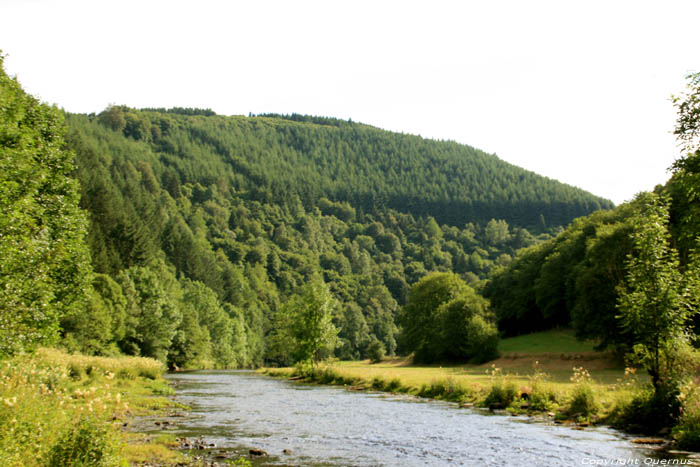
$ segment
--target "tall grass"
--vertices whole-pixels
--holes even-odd
[[[123,420],[139,408],[138,398],[134,397],[136,386],[142,393],[141,381],[153,381],[162,375],[164,368],[158,361],[142,358],[106,358],[71,355],[55,349],[41,349],[31,356],[23,356],[0,361],[0,466],[105,466],[120,465],[120,452],[122,445],[120,430]]]
[[[567,415],[580,419],[590,420],[590,417],[596,414],[599,409],[599,404],[594,390],[592,384],[592,379],[589,372],[582,367],[574,367],[571,380],[574,385],[567,409]]]

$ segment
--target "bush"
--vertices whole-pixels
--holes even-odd
[[[498,357],[498,350],[497,350],[499,339],[498,331],[496,325],[479,315],[473,315],[468,320],[466,326],[467,344],[463,354],[470,359],[470,362],[480,364],[494,359]]]
[[[571,416],[578,416],[587,418],[596,413],[599,408],[593,389],[590,384],[583,383],[574,387],[573,394],[566,412]]]
[[[48,465],[52,467],[105,466],[116,464],[115,449],[106,427],[91,418],[83,418],[61,437],[59,441],[51,450],[49,454]]]
[[[529,394],[529,405],[530,410],[539,411],[548,411],[552,410],[557,402],[557,395],[553,388],[548,383],[540,382],[533,386],[532,390]]]
[[[696,451],[700,450],[700,388],[697,381],[692,380],[680,388],[678,399],[681,404],[680,415],[677,426],[673,429],[673,435],[677,442],[678,448]]]
[[[433,273],[419,280],[412,288],[399,320],[403,326],[401,340],[404,351],[414,352],[414,362],[431,363],[441,361],[471,361],[479,364],[497,357],[498,331],[494,323],[494,317],[489,307],[489,302],[478,294],[458,276],[452,273]]]
[[[575,384],[567,411],[567,415],[588,418],[597,412],[599,408],[591,383],[591,377],[587,370],[582,367],[577,368],[573,368],[574,373],[570,380]]]
[[[674,426],[679,419],[681,408],[678,398],[678,391],[670,389],[658,392],[651,387],[647,387],[636,394],[632,399],[617,406],[610,415],[609,419],[613,427],[632,432],[648,434],[655,434],[664,429]]]
[[[386,383],[384,379],[378,376],[376,376],[372,379],[371,384],[371,388],[377,390],[381,390],[385,388]]]
[[[367,348],[367,354],[372,364],[373,363],[380,363],[386,355],[386,350],[385,346],[382,342],[375,338],[374,338]]]
[[[530,378],[531,388],[526,392],[521,390],[523,399],[527,399],[529,403],[529,409],[537,411],[547,411],[552,410],[557,401],[557,395],[551,384],[548,382],[549,376],[539,368],[539,363],[537,360],[533,366],[534,372]]]
[[[386,384],[384,388],[386,391],[393,392],[398,392],[401,388],[402,387],[401,382],[399,378],[393,378]]]
[[[513,383],[502,381],[498,381],[492,385],[490,390],[484,402],[484,406],[491,408],[505,408],[512,404],[517,399],[517,389]]]

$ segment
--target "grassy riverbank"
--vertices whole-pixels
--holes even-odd
[[[169,448],[176,446],[175,440],[168,436],[153,437],[125,432],[132,416],[165,413],[177,408],[177,404],[164,397],[172,393],[162,375],[165,369],[161,363],[153,359],[130,357],[108,358],[71,355],[55,349],[40,349],[34,354],[0,361],[0,466],[30,466],[40,465],[55,466],[78,465],[102,466],[140,464],[186,463],[189,458]]]
[[[494,361],[481,365],[435,365],[425,366],[413,365],[408,358],[390,358],[374,365],[368,361],[338,362],[304,370],[296,368],[266,369],[264,373],[274,376],[293,377],[316,383],[342,385],[354,390],[376,390],[394,392],[457,402],[464,406],[476,406],[517,413],[540,414],[560,420],[583,424],[603,422],[613,422],[641,389],[648,378],[638,376],[615,361],[611,355],[594,351],[592,343],[577,342],[570,332],[556,330],[503,340],[500,345],[501,357]]]
[[[413,365],[408,358],[390,358],[374,365],[368,361],[340,362],[309,368],[264,369],[265,374],[280,377],[289,377],[313,383],[342,385],[351,390],[377,390],[457,402],[462,406],[475,406],[517,414],[527,414],[552,418],[559,423],[574,423],[580,426],[603,423],[634,433],[657,435],[666,439],[643,438],[641,442],[661,442],[667,444],[672,438],[677,448],[699,451],[700,447],[700,377],[695,377],[682,381],[677,393],[668,399],[656,399],[647,374],[637,374],[632,368],[626,368],[610,354],[594,352],[593,343],[577,342],[570,331],[555,330],[502,340],[499,347],[501,357],[484,365]]]

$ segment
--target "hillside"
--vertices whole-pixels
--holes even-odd
[[[223,176],[228,177],[237,191],[248,190],[255,199],[284,203],[298,196],[306,208],[314,206],[321,197],[348,202],[354,207],[368,213],[387,208],[416,216],[431,215],[440,223],[461,227],[468,222],[485,224],[491,219],[504,219],[511,225],[533,229],[566,225],[573,219],[602,208],[612,208],[612,203],[580,190],[519,168],[469,146],[385,131],[365,125],[333,119],[299,116],[221,117],[202,111],[203,115],[189,115],[160,111],[135,111],[116,107],[109,110],[111,120],[102,119],[129,137],[149,143],[166,165],[174,170],[181,183],[198,181],[206,185]],[[206,164],[208,169],[195,175],[187,167],[191,158]]]
[[[115,346],[123,352],[153,356],[179,367],[190,365],[253,366],[263,363],[289,363],[289,355],[277,331],[280,306],[315,275],[321,275],[339,303],[333,317],[341,342],[335,354],[341,358],[364,358],[371,343],[380,342],[391,355],[400,351],[396,318],[412,284],[431,271],[455,271],[472,284],[486,277],[494,267],[507,265],[518,249],[539,243],[574,217],[611,204],[583,192],[514,167],[470,147],[387,132],[365,125],[330,119],[297,116],[223,117],[206,110],[182,109],[140,111],[113,106],[99,115],[67,115],[67,145],[75,152],[81,191],[81,205],[90,215],[89,242],[104,326],[113,328],[95,338],[85,322],[63,322],[64,332],[82,347],[89,337],[92,352]]]

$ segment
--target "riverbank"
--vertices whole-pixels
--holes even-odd
[[[147,415],[164,415],[184,408],[168,398],[173,392],[162,377],[165,367],[158,361],[146,358],[128,357],[109,358],[72,355],[56,349],[39,349],[33,354],[0,361],[0,465],[7,466],[42,465],[54,466],[75,465],[107,466],[118,465],[171,465],[189,463],[189,458],[174,449],[178,444],[175,438],[166,434],[155,436],[136,433],[129,430],[135,417]]]
[[[614,354],[594,351],[595,342],[577,340],[573,332],[565,328],[503,339],[499,343],[500,358],[482,365],[414,365],[409,358],[386,358],[378,363],[352,361],[321,365],[313,369],[308,367],[263,370],[267,375],[290,378],[311,383],[341,385],[351,390],[375,390],[456,402],[462,406],[477,407],[517,415],[521,414],[552,419],[555,423],[572,424],[582,427],[595,424],[604,424],[631,433],[645,435],[645,439],[662,440],[667,446],[674,440],[676,447],[700,452],[700,377],[688,378],[680,384],[678,392],[663,400],[655,397],[647,374],[639,374],[632,368],[626,368]]]
[[[351,391],[379,391],[397,394],[410,394],[418,397],[455,402],[461,407],[481,408],[490,412],[547,419],[556,424],[570,425],[577,429],[595,425],[608,425],[637,436],[635,443],[653,445],[656,450],[673,453],[677,450],[698,451],[700,425],[696,407],[700,407],[700,395],[694,382],[684,385],[678,398],[681,416],[674,424],[660,425],[647,375],[637,375],[633,369],[616,367],[615,361],[604,354],[589,353],[561,354],[541,352],[522,355],[507,354],[495,361],[484,365],[414,366],[408,358],[390,358],[374,364],[368,361],[356,362],[337,362],[310,367],[264,369],[259,371],[269,376],[286,378],[305,383],[342,386]]]
[[[564,361],[551,355],[539,354],[539,357],[528,356],[522,357],[506,356],[484,365],[422,366],[412,365],[408,358],[390,358],[374,365],[368,361],[338,362],[318,366],[314,369],[284,368],[260,370],[268,376],[292,378],[303,382],[344,386],[350,390],[372,390],[410,394],[415,396],[455,402],[463,406],[483,407],[518,414],[546,415],[556,419],[584,424],[597,423],[608,419],[617,406],[630,399],[642,386],[640,379],[629,371],[617,368],[605,359],[583,354],[568,357]],[[569,370],[562,369],[565,364]]]
[[[569,425],[579,429],[597,424],[614,426],[639,435],[636,442],[656,446],[660,449],[674,449],[676,445],[669,429],[663,429],[650,436],[643,426],[640,431],[632,425],[624,425],[640,396],[645,390],[647,378],[638,376],[632,369],[615,368],[615,363],[603,354],[593,355],[584,353],[559,356],[540,352],[537,357],[506,355],[495,362],[483,365],[413,366],[408,358],[390,358],[376,364],[368,362],[338,362],[320,365],[314,368],[268,368],[260,371],[269,376],[286,378],[307,383],[343,386],[350,391],[380,391],[454,402],[463,407],[482,408],[491,412],[549,419],[554,423]],[[544,358],[543,364],[534,358]],[[563,365],[568,365],[570,369],[565,371]]]
[[[578,341],[571,330],[558,329],[500,340],[499,346],[500,358],[482,365],[414,365],[408,357],[385,358],[379,363],[344,361],[304,371],[297,369],[266,369],[265,374],[297,378],[310,382],[341,385],[357,390],[367,389],[410,394],[418,396],[455,402],[465,406],[473,406],[507,411],[514,414],[544,415],[565,422],[584,424],[611,422],[616,413],[640,391],[648,379],[621,365],[612,354],[594,351],[595,343]]]

